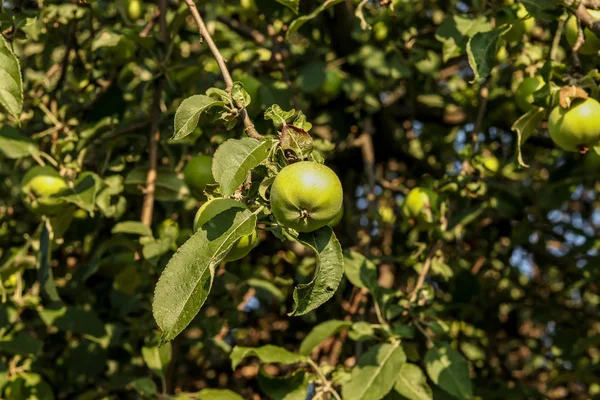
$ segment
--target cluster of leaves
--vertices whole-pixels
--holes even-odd
[[[561,32],[569,4],[552,0],[437,1],[427,0],[297,2],[293,0],[242,0],[239,4],[205,3],[199,10],[235,81],[227,89],[218,63],[199,33],[185,1],[141,2],[141,16],[132,18],[126,1],[11,0],[0,4],[0,297],[0,397],[11,399],[100,398],[301,399],[314,398],[375,399],[473,399],[590,398],[599,394],[596,342],[600,331],[598,277],[600,161],[594,152],[568,154],[553,146],[544,123],[550,110],[561,101],[561,87],[575,85],[591,97],[598,97],[597,55],[574,54]],[[301,235],[278,224],[269,211],[269,188],[280,169],[300,159],[329,164],[344,184],[345,215],[339,226]],[[206,187],[207,198],[231,197],[248,205],[220,213],[210,227],[193,233],[193,216],[203,200],[194,198],[181,176],[184,165],[197,153],[212,155],[215,184]],[[37,215],[27,207],[21,185],[22,176],[37,164],[53,167],[69,185],[51,197],[65,205],[55,215]],[[440,210],[427,209],[427,225],[402,216],[405,197],[417,185],[440,195]],[[151,225],[139,223],[152,152],[148,152],[156,127],[160,133],[156,187]],[[515,105],[515,92],[523,77],[541,75],[545,84],[531,95],[533,107],[523,114]],[[258,226],[260,244],[241,261],[222,263],[227,249]],[[263,138],[245,137],[244,118],[246,112]],[[534,19],[530,31],[519,24]]]

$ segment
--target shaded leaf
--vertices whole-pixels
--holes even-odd
[[[308,384],[307,374],[302,370],[297,370],[291,375],[280,377],[274,377],[266,374],[261,367],[260,373],[257,378],[258,384],[261,390],[272,400],[304,400],[307,398]]]
[[[377,400],[381,399],[390,392],[398,377],[398,372],[402,366],[406,361],[406,356],[399,342],[392,344],[387,343],[375,345],[370,348],[362,355],[357,364],[353,369],[350,380],[346,382],[342,385],[342,398],[345,400]]]
[[[171,258],[160,277],[156,286],[152,306],[154,317],[162,332],[161,342],[164,343],[171,340],[181,332],[193,319],[204,303],[210,291],[213,281],[215,268],[224,257],[233,244],[239,239],[252,233],[256,225],[256,216],[249,211],[241,207],[229,209],[219,214],[205,224],[188,240],[183,244]]]
[[[0,351],[6,352],[11,354],[15,354],[28,356],[37,355],[41,353],[43,346],[43,342],[40,340],[23,332],[19,332],[10,336],[6,336],[0,339]]]
[[[57,306],[55,307],[49,307],[39,310],[40,317],[48,327],[53,326],[63,331],[67,331],[80,334],[87,334],[98,338],[104,336],[106,332],[104,324],[94,312],[80,308],[69,306]]]
[[[460,353],[455,350],[446,342],[435,343],[435,346],[428,350],[425,356],[425,363],[427,372],[432,381],[438,386],[450,394],[460,399],[469,399],[472,394],[472,384],[470,379],[469,370],[467,362]]]
[[[223,197],[229,197],[245,180],[248,172],[260,164],[267,158],[268,152],[272,144],[270,140],[259,141],[252,138],[244,138],[242,139],[230,139],[223,143],[217,150],[213,158],[212,170],[214,178],[219,183]]]
[[[313,151],[313,138],[304,130],[291,125],[286,125],[283,126],[280,138],[280,142],[282,150],[290,150],[294,152],[299,159],[307,159]]]
[[[474,81],[480,81],[489,76],[494,66],[495,66],[498,42],[503,30],[499,29],[495,29],[485,32],[479,32],[470,38],[467,44],[467,52],[470,65],[475,75]]]
[[[173,169],[169,167],[162,167],[157,169],[155,200],[169,202],[182,200],[189,194],[189,190],[183,179],[181,179]],[[134,169],[126,176],[124,183],[125,187],[128,191],[142,193],[142,189],[146,187],[146,179],[148,171],[147,167],[142,166]]]
[[[556,19],[560,17],[563,11],[558,5],[555,0],[520,0],[520,3],[524,5],[527,10],[534,18],[550,22],[556,21]]]
[[[293,316],[298,316],[303,315],[315,309],[324,303],[332,297],[337,289],[343,275],[344,267],[344,259],[340,244],[331,228],[326,226],[316,231],[309,233],[301,233],[298,238],[299,242],[313,250],[317,259],[317,264],[314,276],[311,282],[307,284],[300,284],[295,288],[293,293],[294,305],[294,310],[288,315]]]

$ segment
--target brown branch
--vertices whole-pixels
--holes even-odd
[[[591,9],[600,10],[600,0],[582,0],[581,4],[585,6],[586,8]]]
[[[226,91],[231,92],[233,85],[233,81],[226,65],[226,61],[220,52],[213,40],[193,0],[185,0],[186,3],[194,19],[198,26],[200,35],[206,42],[216,60],[221,72],[226,85]],[[238,104],[245,127],[246,132],[248,136],[259,140],[263,138],[256,130],[246,111],[246,109]]]
[[[155,85],[152,104],[150,110],[151,123],[149,149],[150,166],[146,178],[146,184],[144,194],[144,199],[142,208],[141,221],[144,225],[150,227],[152,223],[156,186],[158,159],[158,146],[160,139],[159,119],[161,110],[160,105],[164,83],[164,77],[160,76],[155,82]],[[160,0],[159,5],[160,13],[159,17],[160,37],[161,41],[166,44],[168,41],[168,34],[166,21],[167,5],[167,0]]]
[[[600,21],[596,20],[589,12],[584,4],[580,4],[578,8],[574,12],[579,21],[586,27],[593,32],[596,36],[600,38]]]
[[[430,250],[423,265],[422,269],[419,275],[418,280],[414,288],[410,297],[410,302],[412,303],[417,299],[419,290],[421,289],[424,283],[426,277],[429,271],[434,257],[436,252],[441,246],[441,242],[438,242],[433,245]]]

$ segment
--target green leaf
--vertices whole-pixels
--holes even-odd
[[[485,32],[479,32],[469,39],[467,46],[468,59],[471,67],[475,75],[474,81],[480,81],[483,79],[488,77],[495,65],[498,42],[503,30],[499,29],[495,29]]]
[[[552,22],[557,20],[561,15],[563,11],[555,0],[520,0],[519,2],[524,5],[528,12],[536,19],[542,20],[548,22]]]
[[[44,295],[50,302],[60,302],[61,300],[58,294],[53,275],[52,268],[50,264],[51,258],[51,247],[49,222],[45,220],[42,224],[42,229],[40,235],[39,264],[37,276]]]
[[[221,145],[214,154],[212,168],[213,175],[216,181],[220,185],[221,191],[224,197],[229,197],[246,179],[248,172],[263,162],[267,157],[272,144],[270,140],[259,141],[252,138],[245,138],[241,139],[232,139],[228,140]]]
[[[517,157],[519,165],[526,168],[530,166],[524,162],[522,155],[522,146],[529,137],[533,134],[537,127],[543,119],[545,115],[545,108],[538,108],[534,107],[521,117],[512,125],[511,130],[517,134]]]
[[[255,356],[259,358],[264,363],[278,363],[288,365],[306,361],[306,357],[289,351],[281,347],[273,345],[267,345],[256,348],[235,346],[230,355],[232,363],[232,368],[234,371],[244,358]]]
[[[155,374],[160,377],[164,377],[172,357],[172,352],[171,343],[167,343],[162,346],[142,347],[142,356],[144,361],[150,370]]]
[[[274,377],[266,374],[261,367],[260,373],[257,378],[258,384],[262,392],[263,392],[272,400],[304,400],[307,398],[308,390],[308,377],[304,370],[297,370],[290,375],[281,377]]]
[[[152,236],[152,232],[151,228],[138,221],[125,221],[116,224],[111,231],[112,234],[116,234],[121,233],[138,235],[143,236]]]
[[[6,336],[0,339],[0,350],[11,354],[15,354],[27,356],[37,355],[41,353],[43,346],[43,342],[40,340],[23,332],[19,332],[10,336]]]
[[[5,126],[0,127],[0,151],[7,158],[12,159],[16,159],[28,156],[38,156],[40,152],[37,145],[30,137],[26,136],[13,127],[5,125]]]
[[[327,226],[314,232],[308,233],[301,233],[298,238],[299,242],[313,250],[317,259],[317,264],[315,273],[312,281],[307,284],[300,284],[295,288],[293,293],[294,305],[294,310],[288,315],[293,316],[301,316],[315,309],[330,299],[334,294],[338,287],[343,275],[344,267],[344,259],[340,244],[331,228]]]
[[[342,398],[345,400],[378,400],[383,398],[386,394],[390,392],[398,377],[398,372],[402,366],[406,361],[406,356],[399,342],[392,344],[386,343],[382,344],[378,344],[369,348],[360,358],[357,365],[353,368],[350,380],[346,382],[342,385]]]
[[[394,387],[395,392],[401,395],[408,400],[432,400],[433,398],[432,390],[427,383],[427,378],[419,367],[413,364],[405,363],[400,370],[399,376]]]
[[[183,138],[190,134],[197,126],[200,115],[212,107],[225,105],[225,102],[217,100],[212,97],[204,95],[194,95],[184,100],[177,109],[174,121],[174,134],[172,138],[174,140],[178,140]]]
[[[62,198],[68,202],[76,205],[93,215],[95,207],[96,197],[98,193],[103,187],[103,183],[100,177],[96,174],[92,172],[84,172],[79,175],[73,187],[64,190],[56,194],[56,197]]]
[[[281,4],[287,7],[291,10],[297,15],[299,10],[299,0],[274,0]]]
[[[377,267],[363,255],[357,252],[348,250],[344,252],[344,264],[345,268],[344,271],[347,278],[354,286],[371,291],[375,291],[378,287]]]
[[[323,11],[334,6],[343,0],[326,0],[310,14],[296,18],[289,26],[289,28],[285,36],[288,37],[294,33],[298,30],[307,22],[313,19],[319,15]]]
[[[480,32],[490,31],[492,27],[489,21],[484,17],[473,19],[456,15],[447,17],[437,30],[435,35],[437,40],[443,43],[442,55],[444,63],[452,58],[457,57],[464,53],[468,40],[476,34]]]
[[[194,318],[204,303],[211,289],[216,266],[225,256],[227,252],[237,240],[252,233],[256,226],[256,216],[249,211],[241,207],[229,209],[219,214],[205,224],[188,240],[182,245],[172,257],[165,268],[156,286],[152,306],[155,319],[162,332],[161,342],[164,343],[171,340],[181,332]]]
[[[334,335],[343,329],[352,326],[352,321],[332,320],[322,323],[314,327],[304,339],[300,345],[299,353],[305,355],[309,355],[315,347],[327,338]]]
[[[450,394],[460,399],[469,399],[472,395],[472,384],[470,379],[469,370],[467,362],[460,353],[455,350],[446,342],[435,343],[435,346],[428,350],[425,356],[425,363],[427,372],[432,381],[438,386]]]
[[[243,83],[236,81],[232,87],[231,96],[234,101],[240,106],[247,107],[251,102],[251,97],[245,89]]]
[[[284,111],[279,105],[275,104],[267,109],[264,113],[264,120],[272,120],[276,127],[277,126],[286,125],[288,120],[290,120],[296,112],[294,108],[288,111]]]
[[[244,398],[236,393],[232,391],[225,389],[205,389],[196,394],[196,398],[200,400],[244,400]]]
[[[0,35],[0,102],[8,112],[11,115],[16,119],[19,119],[23,106],[23,93],[21,72],[19,62],[16,56],[5,41],[4,37]]]
[[[154,381],[148,378],[140,378],[136,379],[128,384],[128,387],[130,387],[138,393],[138,394],[147,396],[152,395],[157,395],[158,391],[157,387]]]
[[[73,333],[89,335],[99,338],[106,334],[104,323],[98,317],[94,312],[77,307],[67,306],[54,306],[52,307],[46,307],[38,311],[41,318],[48,327],[53,326],[63,331],[68,331]]]
[[[352,329],[349,331],[348,336],[351,340],[358,341],[362,341],[376,338],[375,337],[375,330],[373,326],[369,323],[365,321],[358,321],[352,324]]]

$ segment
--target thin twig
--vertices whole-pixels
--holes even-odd
[[[481,85],[479,93],[479,109],[477,117],[473,128],[472,137],[473,142],[475,145],[478,143],[478,139],[479,131],[481,127],[486,111],[489,92],[488,85],[488,80],[486,79]]]
[[[550,59],[553,61],[556,61],[558,55],[558,51],[560,46],[560,41],[564,28],[565,22],[563,19],[559,20],[558,26],[553,39],[550,55]]]
[[[336,400],[342,400],[340,396],[335,389],[334,390],[331,383],[325,376],[318,365],[311,359],[307,357],[307,362],[312,368],[315,371],[321,382],[325,393],[330,393],[334,396]]]
[[[226,85],[226,91],[231,92],[233,85],[233,81],[226,65],[226,61],[220,52],[213,40],[193,0],[185,0],[186,3],[194,19],[198,26],[200,35],[206,42],[216,60],[221,72]],[[246,132],[248,136],[259,140],[264,137],[257,132],[244,107],[243,107],[238,104],[243,121],[245,126]]]
[[[410,303],[414,302],[417,298],[418,294],[424,283],[426,277],[430,269],[435,254],[441,245],[441,242],[437,241],[431,248],[427,256],[420,273],[416,284],[410,297]]]
[[[142,208],[141,221],[144,225],[150,227],[152,223],[156,187],[158,160],[158,146],[160,139],[159,116],[160,118],[160,104],[164,83],[164,77],[160,76],[155,82],[155,85],[152,104],[150,110],[151,124],[149,150],[150,167],[146,177],[146,184],[144,194],[144,199]],[[159,18],[160,36],[162,42],[166,44],[168,40],[168,34],[166,21],[167,5],[167,0],[160,0],[159,5],[160,13]]]
[[[217,16],[217,20],[227,25],[231,29],[236,32],[240,34],[248,37],[254,40],[258,44],[262,44],[266,41],[266,37],[262,33],[257,30],[242,24],[237,20],[228,17],[222,16]]]

